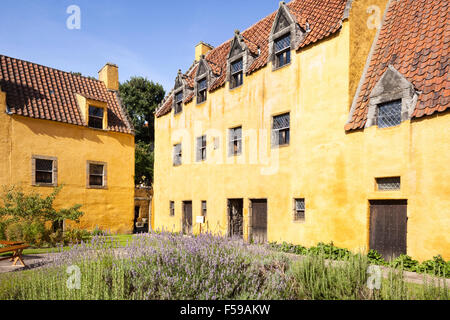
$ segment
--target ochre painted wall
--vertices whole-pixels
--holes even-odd
[[[193,101],[184,107],[183,112],[176,116],[172,113],[155,120],[156,134],[154,201],[155,228],[181,231],[182,201],[193,201],[194,232],[199,232],[199,225],[195,223],[195,217],[200,215],[202,199],[208,201],[207,231],[227,234],[227,199],[244,198],[245,238],[249,231],[249,207],[251,199],[268,199],[268,241],[285,241],[306,246],[333,241],[335,245],[357,251],[366,251],[369,245],[369,201],[373,199],[408,199],[408,254],[421,261],[439,254],[450,260],[449,225],[450,177],[448,148],[450,133],[450,115],[446,114],[420,121],[406,122],[396,128],[380,129],[373,127],[362,131],[346,133],[344,129],[352,99],[349,86],[356,81],[349,72],[352,46],[348,20],[338,34],[292,55],[293,60],[290,65],[276,71],[269,65],[252,75],[244,78],[244,85],[231,91],[228,86],[209,94],[206,104],[196,105]],[[276,149],[270,147],[271,116],[290,111],[291,142],[289,146]],[[228,128],[243,126],[243,155],[235,158],[227,158]],[[402,187],[400,192],[375,192],[375,177],[402,176]],[[195,163],[195,139],[203,134],[207,135],[208,161]],[[302,223],[293,222],[293,198],[306,198],[306,221]],[[173,145],[182,142],[183,164],[173,168]],[[175,201],[175,218],[169,215],[169,201]],[[213,137],[220,137],[218,150],[214,150]]]
[[[24,191],[37,192],[41,194],[48,194],[54,189],[47,187],[32,187],[31,156],[35,155],[57,157],[58,161],[58,184],[65,184],[55,203],[57,207],[67,207],[76,204],[82,204],[81,210],[85,213],[80,224],[72,227],[92,230],[97,226],[103,230],[109,230],[114,233],[129,233],[133,231],[134,208],[134,136],[129,134],[116,133],[92,129],[45,120],[41,120],[18,116],[12,116],[5,113],[5,105],[0,96],[0,152],[2,156],[2,164],[0,168],[0,186],[9,185],[14,185],[22,187]],[[86,164],[87,160],[107,162],[107,189],[86,189]]]
[[[349,93],[350,97],[354,97],[371,49],[374,42],[373,40],[381,26],[382,20],[389,1],[387,0],[353,0],[349,18],[350,30],[350,66],[349,70],[350,76]]]

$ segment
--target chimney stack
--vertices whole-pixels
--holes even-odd
[[[98,72],[99,76],[99,80],[105,83],[107,89],[111,90],[118,91],[119,87],[119,81],[118,66],[114,64],[110,63],[108,63]]]
[[[214,47],[210,45],[203,42],[200,42],[195,48],[195,60],[198,61],[200,60],[202,55],[205,55],[214,48]]]

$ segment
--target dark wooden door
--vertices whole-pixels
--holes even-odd
[[[371,216],[370,221],[370,249],[373,249],[377,251],[386,259],[391,259],[407,252],[407,200],[384,200],[380,201],[370,201],[370,212]]]
[[[184,201],[183,204],[183,223],[182,230],[184,234],[191,234],[192,232],[193,221],[192,208],[192,202],[190,201]]]
[[[243,238],[243,199],[229,199],[228,202],[228,215],[229,219],[228,224],[228,237],[236,237]]]
[[[252,238],[254,242],[259,243],[267,243],[267,200],[251,200],[252,208]]]

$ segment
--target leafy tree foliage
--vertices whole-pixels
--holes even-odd
[[[136,138],[135,171],[135,183],[150,185],[153,180],[153,171],[154,155],[153,150],[155,133],[154,132],[154,113],[158,105],[163,99],[165,95],[165,91],[161,85],[142,77],[134,77],[119,86],[119,90],[121,97],[130,117],[135,129]]]
[[[136,132],[136,142],[145,142],[146,144],[150,144],[154,142],[154,113],[159,103],[161,102],[165,95],[165,91],[161,85],[142,77],[132,77],[131,79],[119,86],[120,94],[130,116]]]
[[[13,187],[5,188],[1,198],[4,206],[0,206],[0,219],[6,219],[12,222],[24,221],[49,222],[57,223],[66,220],[71,220],[78,223],[80,218],[84,213],[80,211],[81,205],[78,204],[68,208],[56,210],[53,206],[54,200],[60,192],[63,186],[59,186],[54,188],[53,192],[49,196],[44,197],[37,193],[26,194],[21,190]]]

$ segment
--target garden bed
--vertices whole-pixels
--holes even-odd
[[[401,269],[390,270],[386,279],[380,282],[381,288],[372,291],[367,285],[369,276],[367,271],[371,261],[361,254],[348,257],[345,264],[338,265],[328,264],[325,255],[307,255],[299,261],[294,261],[282,253],[270,251],[266,247],[250,245],[241,241],[209,235],[202,235],[195,237],[187,237],[166,233],[135,236],[127,245],[112,245],[107,239],[99,237],[87,244],[76,245],[72,249],[59,254],[52,265],[35,270],[0,275],[0,299],[45,299],[56,300],[75,299],[86,300],[93,299],[156,300],[191,299],[195,300],[280,299],[439,299],[449,300],[449,291],[445,284],[427,283],[423,285],[407,284]],[[76,266],[80,272],[79,290],[67,287],[69,276],[66,272],[68,266]]]

